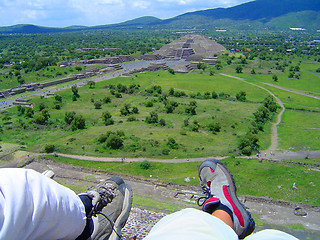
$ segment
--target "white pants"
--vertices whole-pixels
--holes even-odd
[[[51,179],[32,170],[24,169],[0,169],[0,239],[14,239],[19,240],[32,239],[47,240],[68,239],[73,240],[79,236],[85,228],[86,220],[85,208],[79,197],[71,190],[57,183]]]
[[[178,239],[191,240],[199,239],[200,240],[238,240],[238,237],[234,230],[219,219],[205,212],[198,210],[189,208],[169,215],[160,220],[152,229],[148,236],[143,240],[174,240]],[[296,238],[283,232],[275,230],[265,230],[249,236],[244,240],[299,240]]]

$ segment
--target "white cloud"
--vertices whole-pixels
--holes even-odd
[[[199,10],[220,7],[228,7],[245,2],[250,0],[148,0],[69,0],[0,0],[0,21],[1,25],[11,25],[19,23],[30,23],[45,26],[58,26],[81,25],[85,25],[89,26],[96,25],[115,23],[124,21],[143,16],[155,16],[163,19],[168,18],[193,10]]]

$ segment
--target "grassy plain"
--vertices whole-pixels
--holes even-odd
[[[72,93],[70,89],[59,92],[63,99],[60,110],[55,109],[56,103],[54,97],[46,98],[34,97],[32,101],[36,112],[42,103],[49,109],[50,115],[49,125],[41,126],[33,124],[31,120],[19,115],[17,108],[10,109],[5,120],[2,117],[3,130],[2,139],[6,142],[25,144],[30,151],[41,151],[44,145],[50,143],[54,144],[59,152],[77,154],[98,155],[96,156],[106,155],[122,157],[137,157],[142,156],[166,158],[179,157],[195,157],[215,155],[227,155],[235,152],[240,138],[247,130],[250,125],[252,114],[260,105],[263,100],[268,94],[264,91],[258,88],[224,76],[193,73],[172,75],[164,71],[150,73],[144,73],[128,78],[117,78],[97,83],[94,89],[90,89],[88,85],[79,89],[80,98],[76,101],[72,101]],[[168,101],[178,101],[179,105],[171,115],[165,112],[164,105],[159,99],[159,95],[155,94],[151,95],[145,94],[145,89],[149,89],[155,85],[160,85],[165,93],[172,87],[177,91],[182,91],[195,94],[199,93],[203,96],[206,91],[210,93],[214,90],[218,93],[223,92],[231,96],[227,99],[195,99],[188,97],[168,97]],[[97,139],[101,133],[120,130],[125,131],[124,148],[120,150],[104,149],[102,145],[97,143]],[[73,131],[64,122],[64,113],[73,111],[84,116],[86,120],[86,129]],[[117,98],[110,94],[110,90],[106,86],[120,84],[128,86],[132,84],[140,85],[140,89],[134,94],[122,94],[122,98]],[[120,111],[125,104],[138,107],[139,113],[133,115],[137,121],[128,122],[128,116],[121,116]],[[166,125],[161,127],[157,124],[148,124],[144,121],[151,111],[157,112],[160,119],[165,119]],[[109,111],[115,121],[115,125],[105,126],[101,116],[104,111]],[[163,149],[168,149],[167,141],[170,137],[174,138],[179,145],[179,149],[170,149],[168,156]],[[185,109],[193,99],[197,104],[196,115],[185,114]],[[244,89],[247,93],[247,102],[236,101],[235,94]],[[112,103],[102,104],[101,109],[95,109],[93,102],[102,102],[103,98],[108,96],[112,98]],[[214,134],[208,130],[208,123],[218,123],[221,127],[221,131]],[[195,120],[199,125],[199,131],[192,131],[191,127]],[[154,102],[152,107],[145,106],[148,101]],[[188,126],[183,125],[186,119],[190,122]]]
[[[270,162],[266,161],[260,162],[256,159],[227,158],[222,160],[227,166],[233,174],[239,195],[247,195],[263,197],[268,197],[279,200],[283,200],[293,202],[299,202],[313,205],[320,206],[320,201],[318,197],[319,193],[319,188],[320,182],[319,173],[307,166],[292,164],[288,164],[283,161],[277,162]],[[201,162],[170,163],[150,162],[150,168],[144,169],[139,162],[123,163],[92,162],[51,156],[50,158],[56,161],[77,166],[103,170],[126,175],[142,177],[148,179],[151,174],[153,179],[157,179],[164,182],[171,182],[177,184],[199,186],[198,173],[198,168]],[[293,189],[293,183],[296,183],[297,189]],[[319,159],[313,160],[318,164],[320,163]],[[186,177],[190,179],[190,183],[185,181]]]

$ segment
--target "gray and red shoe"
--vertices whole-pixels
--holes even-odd
[[[250,212],[246,210],[246,208],[238,199],[236,193],[236,188],[233,177],[229,170],[223,163],[215,159],[211,158],[206,160],[200,165],[198,174],[201,186],[206,193],[205,199],[207,199],[198,205],[204,206],[202,208],[204,211],[212,213],[220,204],[220,203],[229,208],[233,214],[233,218],[234,230],[241,240],[242,239],[251,234],[255,227],[255,223],[251,216]]]

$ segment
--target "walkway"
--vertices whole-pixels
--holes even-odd
[[[277,117],[277,121],[274,123],[272,123],[271,143],[270,147],[269,147],[268,151],[272,152],[278,149],[278,138],[277,127],[281,122],[284,111],[285,113],[285,108],[283,102],[277,97],[276,97],[274,93],[267,89],[259,85],[249,82],[248,83],[245,79],[221,73],[219,74],[221,75],[239,80],[243,82],[254,86],[264,90],[265,91],[266,91],[275,98],[277,102],[281,108],[281,110]]]

